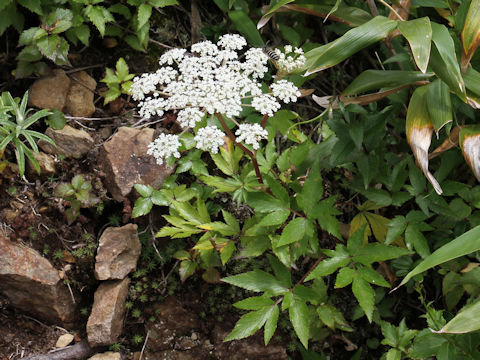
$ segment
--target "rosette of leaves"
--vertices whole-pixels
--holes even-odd
[[[106,68],[106,75],[101,81],[107,84],[108,90],[104,95],[104,105],[116,99],[122,94],[128,94],[128,90],[129,90],[132,83],[131,79],[134,77],[134,74],[130,74],[128,66],[124,59],[120,58],[117,62],[115,71],[109,68]]]
[[[46,63],[39,61],[44,57],[52,61],[58,65],[70,65],[69,61],[67,57],[69,49],[69,43],[60,35],[72,27],[73,14],[70,10],[62,8],[57,8],[54,12],[42,17],[40,26],[29,28],[21,33],[18,45],[26,47],[17,55],[18,65],[15,74],[17,78],[26,77],[34,72],[44,74],[48,71]]]
[[[35,139],[41,139],[55,146],[54,141],[47,136],[39,132],[29,129],[29,127],[36,123],[38,120],[51,114],[48,110],[41,110],[29,116],[29,114],[33,109],[27,109],[28,95],[27,91],[21,100],[18,98],[13,98],[9,92],[3,92],[0,98],[0,152],[4,150],[10,143],[15,147],[15,153],[19,170],[20,176],[23,176],[25,171],[25,156],[29,159],[36,171],[40,174],[40,167],[33,154],[39,152]]]
[[[85,208],[92,207],[98,204],[100,200],[92,191],[92,185],[90,181],[86,180],[83,175],[79,174],[74,177],[71,181],[71,183],[61,183],[54,189],[54,196],[62,198],[70,203],[70,207],[65,210],[65,214],[70,225],[79,216],[81,208]]]

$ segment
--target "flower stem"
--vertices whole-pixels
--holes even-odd
[[[222,115],[219,113],[214,114],[216,115],[225,131],[230,139],[232,141],[250,157],[252,161],[257,178],[260,184],[264,184],[262,176],[257,162],[255,153],[251,151],[242,144],[236,141],[235,135],[232,132],[228,127],[224,120]]]

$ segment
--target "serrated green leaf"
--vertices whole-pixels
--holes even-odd
[[[349,285],[352,282],[355,275],[355,271],[352,269],[348,267],[344,267],[339,270],[339,271],[337,275],[335,284],[334,288],[342,288]]]
[[[406,227],[405,234],[405,241],[407,246],[415,248],[416,252],[423,258],[429,257],[430,253],[428,243],[426,239],[415,224],[410,224]]]
[[[280,210],[273,212],[269,213],[263,218],[262,218],[258,224],[260,226],[268,226],[281,225],[285,223],[290,214],[290,210]]]
[[[281,202],[282,201],[272,196],[265,193],[256,192],[254,193],[248,193],[247,198],[247,204],[254,208],[257,211],[261,213],[285,210],[286,208],[285,204]]]
[[[368,265],[374,262],[383,261],[392,259],[407,255],[412,253],[408,250],[400,247],[390,246],[378,243],[369,243],[356,254],[353,255],[353,261]]]
[[[139,184],[135,184],[134,187],[137,192],[143,197],[149,197],[151,196],[153,191],[154,191],[153,187],[149,185]]]
[[[223,341],[228,341],[245,338],[252,335],[262,327],[274,311],[275,306],[268,306],[259,310],[253,311],[244,315],[239,319],[231,333]]]
[[[263,296],[250,297],[237,302],[233,304],[233,306],[239,309],[248,310],[258,310],[267,306],[270,306],[274,304],[274,301],[269,297],[262,295]]]
[[[304,281],[307,281],[329,275],[336,271],[338,268],[343,267],[350,263],[350,258],[348,254],[343,246],[337,245],[337,248],[335,256],[328,259],[322,260],[307,277]]]
[[[182,283],[195,272],[197,265],[197,263],[190,260],[184,260],[180,262],[179,272],[180,278]]]
[[[309,315],[308,308],[305,302],[298,300],[294,298],[289,308],[289,317],[293,327],[300,341],[305,348],[308,348],[309,330]]]
[[[252,271],[237,275],[227,277],[222,279],[222,281],[245,289],[257,292],[267,291],[275,295],[283,294],[288,291],[288,288],[284,287],[281,283],[270,274],[261,270]]]
[[[391,220],[388,224],[388,228],[386,236],[385,245],[389,245],[395,241],[398,237],[402,235],[406,228],[407,224],[405,217],[401,216],[397,216]]]
[[[294,219],[287,224],[283,230],[279,241],[277,246],[282,246],[297,242],[301,240],[305,235],[306,219],[302,217],[299,217]]]
[[[264,342],[267,346],[269,342],[273,336],[275,332],[279,315],[279,309],[278,305],[274,305],[273,307],[273,311],[272,312],[268,318],[265,323],[264,334]]]
[[[45,121],[48,126],[55,130],[59,130],[63,129],[66,124],[66,119],[64,113],[56,109],[51,109],[51,113]]]
[[[373,312],[375,305],[375,293],[371,286],[364,279],[357,275],[354,279],[352,285],[352,289],[353,293],[367,317],[370,323],[372,321],[373,316]]]
[[[57,51],[60,46],[60,37],[57,35],[48,35],[50,36],[43,37],[39,39],[35,43],[38,49],[44,56],[53,61],[55,61],[55,60],[57,56]]]
[[[149,21],[152,11],[152,7],[151,5],[146,3],[142,3],[138,8],[137,21],[137,29],[139,29],[143,26]]]
[[[390,287],[390,284],[376,271],[370,267],[368,266],[359,267],[357,269],[359,275],[365,280],[369,283],[372,284],[385,287]]]

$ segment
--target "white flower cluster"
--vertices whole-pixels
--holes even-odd
[[[196,147],[197,148],[204,151],[209,151],[214,154],[218,153],[218,148],[224,144],[224,133],[215,126],[206,126],[206,127],[199,129],[194,139],[197,142]]]
[[[279,59],[276,62],[277,67],[279,72],[284,73],[291,73],[297,70],[304,68],[306,60],[304,53],[302,49],[296,47],[294,50],[291,45],[287,45],[283,48],[285,52],[281,52],[279,49],[275,49],[275,53],[277,54]]]
[[[266,139],[269,133],[258,124],[240,124],[235,134],[237,135],[236,142],[245,142],[245,144],[251,144],[254,150],[258,150],[260,145],[259,143],[262,139]]]
[[[267,65],[269,58],[261,48],[249,48],[240,58],[239,54],[247,45],[245,38],[236,34],[227,34],[220,37],[216,44],[209,41],[204,41],[191,46],[190,52],[184,49],[171,49],[161,56],[159,62],[161,68],[154,73],[142,75],[134,79],[130,91],[133,98],[139,102],[139,114],[147,119],[153,116],[161,116],[168,111],[177,112],[177,121],[183,129],[193,128],[207,115],[221,114],[229,118],[234,118],[239,116],[244,106],[252,107],[263,115],[272,116],[281,108],[280,101],[287,103],[296,101],[300,93],[294,84],[286,80],[278,80],[267,93],[263,93],[261,80],[268,70]],[[218,153],[218,147],[223,145],[225,136],[221,130],[213,126],[198,129],[195,139],[197,148],[214,153]],[[150,153],[154,155],[160,164],[171,155],[178,157],[179,139],[170,137],[175,135],[162,135],[149,148]],[[238,128],[238,142],[243,141],[258,150],[259,141],[266,137],[266,132],[258,125],[249,125]],[[286,46],[286,53],[295,53],[287,57],[280,52],[277,65],[285,74],[285,69],[298,68],[304,59],[302,50]]]
[[[177,135],[167,134],[160,134],[158,138],[148,145],[147,154],[154,156],[158,164],[162,165],[165,159],[169,158],[171,156],[178,158],[180,158],[180,154],[178,150],[180,146],[179,138]]]

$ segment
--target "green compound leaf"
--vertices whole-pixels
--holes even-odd
[[[250,312],[242,316],[236,324],[233,330],[223,341],[228,341],[245,338],[252,335],[260,329],[265,323],[273,314],[276,307],[278,312],[278,306],[268,306],[259,310]]]

